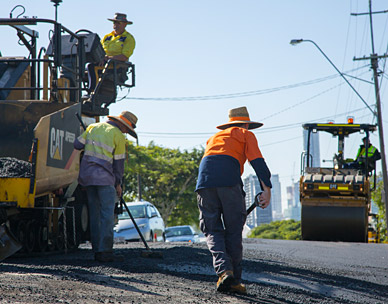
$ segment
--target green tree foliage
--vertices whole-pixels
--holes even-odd
[[[250,238],[278,239],[293,240],[301,240],[301,232],[300,221],[290,220],[284,220],[282,221],[275,221],[268,224],[263,224],[257,227],[253,228],[248,236]]]
[[[380,173],[377,180],[378,180],[375,191],[372,192],[372,198],[373,202],[377,205],[378,209],[377,220],[377,226],[380,231],[380,235],[381,241],[388,241],[387,234],[386,220],[385,216],[386,212],[385,208],[385,204],[382,200],[382,191],[384,187],[381,173]]]
[[[140,178],[140,183],[141,199],[152,202],[159,210],[167,226],[187,224],[198,225],[198,211],[196,198],[196,194],[194,193],[199,164],[203,154],[203,150],[194,149],[190,152],[186,151],[181,152],[179,149],[171,149],[158,146],[151,142],[148,146],[137,146],[128,141],[127,146],[128,158],[126,163],[124,177],[124,191],[127,200],[136,200],[138,197],[138,175]]]

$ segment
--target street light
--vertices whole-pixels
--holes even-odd
[[[321,53],[329,62],[341,76],[352,89],[356,94],[362,101],[366,106],[372,113],[375,116],[377,116],[376,112],[374,112],[366,102],[357,91],[346,78],[344,75],[334,64],[326,55],[321,49],[315,42],[311,40],[297,39],[292,39],[290,42],[291,45],[296,45],[303,42],[309,42],[315,45],[316,47]]]

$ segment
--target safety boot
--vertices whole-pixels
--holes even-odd
[[[227,270],[220,274],[219,277],[217,284],[217,291],[222,292],[226,292],[230,291],[231,286],[234,281],[234,278],[233,271]]]
[[[232,283],[231,287],[230,285],[230,289],[229,291],[234,293],[243,294],[247,294],[247,291],[245,285],[241,283]]]

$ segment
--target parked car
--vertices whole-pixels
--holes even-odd
[[[195,243],[200,241],[198,235],[191,226],[187,225],[184,225],[180,226],[174,226],[166,228],[165,233],[165,241],[168,242],[191,242]]]
[[[164,222],[158,210],[152,203],[145,201],[139,202],[128,202],[126,203],[132,215],[146,241],[165,241],[165,227]],[[123,213],[118,216],[118,222],[114,228],[114,238],[116,242],[133,241],[141,241],[141,238],[136,229],[126,209],[124,207]]]

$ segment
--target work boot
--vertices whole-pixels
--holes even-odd
[[[243,294],[247,294],[247,291],[245,285],[241,283],[232,283],[231,287],[230,285],[230,289],[229,291],[234,293]]]
[[[227,270],[219,275],[219,278],[217,284],[217,291],[222,292],[226,292],[230,291],[231,286],[234,281],[233,271]]]

